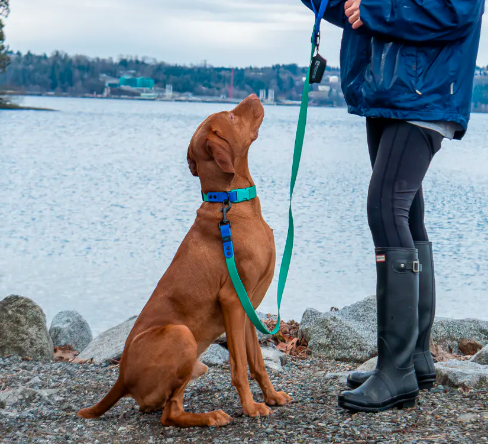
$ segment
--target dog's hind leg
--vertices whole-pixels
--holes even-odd
[[[183,397],[184,391],[190,379],[189,377],[188,380],[172,394],[171,398],[166,403],[161,419],[161,423],[166,426],[186,427],[213,426],[224,426],[228,424],[232,421],[231,417],[221,410],[197,414],[185,412],[183,408]]]
[[[192,332],[184,325],[170,325],[151,328],[136,336],[129,347],[128,352],[124,354],[124,367],[123,371],[124,381],[129,393],[136,401],[140,407],[141,411],[146,412],[164,408],[166,402],[175,390],[190,379],[197,357],[197,344]]]
[[[271,406],[278,405],[284,405],[291,402],[292,398],[284,392],[277,392],[274,388],[269,378],[265,365],[255,328],[251,322],[247,319],[246,326],[246,350],[251,378],[256,380],[260,386],[266,403]]]
[[[232,419],[223,412],[213,412],[202,414],[191,414],[183,411],[183,393],[194,372],[195,366],[201,372],[204,368],[197,366],[197,343],[191,331],[185,325],[167,325],[163,327],[155,327],[148,330],[135,337],[131,344],[124,362],[124,381],[130,393],[136,400],[142,411],[151,411],[164,408],[161,421],[164,425],[184,427],[199,426],[220,426],[228,424]]]
[[[82,409],[76,414],[79,416],[86,419],[92,419],[100,417],[104,413],[108,410],[119,401],[119,399],[126,395],[126,390],[120,378],[115,382],[115,384],[106,396],[99,403],[94,406],[89,408]]]

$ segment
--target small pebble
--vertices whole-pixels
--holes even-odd
[[[477,415],[468,413],[469,414],[464,414],[460,415],[457,419],[457,421],[462,422],[466,422],[475,421],[473,420],[477,419]]]

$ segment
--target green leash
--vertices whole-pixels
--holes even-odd
[[[315,53],[316,45],[312,38],[312,44],[311,63],[309,67],[304,85],[295,141],[290,186],[289,220],[289,224],[282,262],[280,268],[277,296],[278,314],[278,320],[276,326],[273,331],[269,331],[256,314],[245,288],[241,280],[236,266],[230,224],[226,217],[226,213],[230,210],[232,201],[229,197],[242,194],[247,195],[252,194],[247,191],[239,190],[234,190],[227,193],[222,193],[228,195],[227,199],[221,200],[220,193],[207,193],[216,197],[211,199],[206,196],[208,201],[219,202],[223,202],[223,220],[219,225],[222,237],[227,268],[238,297],[248,317],[255,327],[261,332],[265,334],[274,334],[279,331],[281,318],[280,311],[281,303],[291,261],[294,239],[294,222],[292,210],[292,199],[299,168],[305,134],[309,96],[309,85],[312,61]],[[233,202],[239,202],[242,200],[233,200]]]

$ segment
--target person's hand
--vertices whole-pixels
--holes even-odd
[[[352,25],[352,29],[357,29],[363,25],[363,23],[360,18],[360,8],[361,0],[347,0],[344,6],[345,10],[346,17],[347,16],[349,21]]]

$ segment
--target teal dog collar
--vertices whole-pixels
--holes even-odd
[[[221,203],[226,202],[237,203],[247,201],[254,199],[257,195],[256,186],[252,186],[252,187],[233,190],[226,192],[210,192],[206,194],[202,192],[202,197],[203,201],[208,202],[212,202]]]

